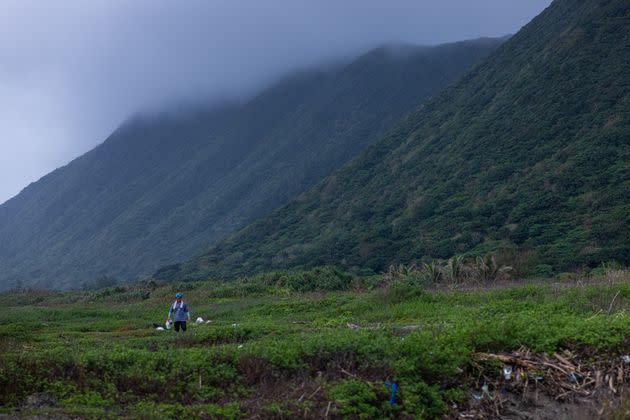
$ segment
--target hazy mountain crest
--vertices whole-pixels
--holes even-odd
[[[15,284],[61,287],[73,287],[105,275],[127,279],[152,272],[160,266],[198,255],[219,239],[292,199],[371,144],[398,120],[455,80],[500,43],[474,41],[430,48],[405,46],[405,55],[383,54],[380,48],[344,65],[299,72],[280,81],[245,103],[164,114],[157,118],[135,117],[118,129],[100,146],[26,188],[22,193],[0,206],[0,286],[9,288]]]

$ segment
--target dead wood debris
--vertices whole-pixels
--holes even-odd
[[[550,392],[558,400],[575,396],[589,397],[595,390],[605,387],[614,394],[618,393],[618,388],[625,386],[630,382],[630,365],[624,362],[623,357],[605,357],[586,360],[581,360],[579,356],[566,350],[562,354],[556,353],[549,355],[545,353],[533,353],[524,347],[517,351],[510,353],[493,354],[489,353],[477,353],[473,355],[473,359],[478,362],[494,360],[502,362],[505,367],[511,367],[513,372],[509,379],[501,374],[495,384],[499,389],[503,385],[510,385],[517,388],[526,388],[533,380],[543,385],[546,391]]]
[[[499,416],[508,395],[520,395],[524,399],[533,395],[537,399],[540,394],[559,403],[568,402],[593,402],[598,396],[605,395],[623,398],[623,393],[627,392],[627,386],[630,382],[630,357],[605,355],[597,356],[585,356],[566,350],[560,353],[549,354],[545,353],[535,353],[523,347],[511,353],[473,353],[473,362],[481,373],[478,379],[478,389],[485,388],[486,392],[473,393],[473,402],[468,408],[458,412],[458,418],[475,418],[479,415]],[[489,370],[487,362],[500,362],[496,369]]]

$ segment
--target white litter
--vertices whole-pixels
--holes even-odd
[[[157,327],[156,330],[159,331],[163,331],[166,330],[162,327]]]
[[[208,324],[212,322],[211,320],[208,320],[204,323]]]
[[[238,346],[239,349],[243,348],[243,345],[242,344]]]
[[[195,324],[200,324],[204,322],[204,320],[200,317],[198,317],[195,322],[197,323]]]

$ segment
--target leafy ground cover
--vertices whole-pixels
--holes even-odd
[[[272,273],[228,284],[208,282],[165,284],[146,282],[94,291],[64,292],[17,291],[0,295],[0,403],[2,412],[21,415],[30,414],[93,417],[116,417],[287,418],[296,416],[310,418],[429,418],[460,415],[476,416],[514,413],[514,403],[523,405],[526,391],[541,404],[546,401],[572,406],[592,378],[575,376],[561,395],[553,393],[551,373],[542,368],[537,372],[521,369],[515,384],[504,380],[500,361],[525,349],[540,359],[513,363],[515,368],[544,362],[555,354],[584,366],[606,362],[624,370],[623,356],[630,351],[630,286],[628,272],[618,271],[614,281],[592,279],[541,281],[525,285],[465,291],[428,289],[413,277],[401,277],[383,284],[383,277],[356,279],[328,268],[304,273]],[[153,323],[163,323],[174,291],[182,291],[191,307],[193,319],[200,317],[211,322],[191,326],[186,334],[155,330]],[[629,376],[623,373],[611,379],[606,375],[604,388],[619,397]],[[392,401],[392,384],[396,384],[397,392]]]

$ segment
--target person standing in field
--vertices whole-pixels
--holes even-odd
[[[167,322],[170,322],[171,316],[172,314],[173,316],[175,331],[179,332],[180,328],[185,332],[187,328],[186,323],[190,318],[189,309],[187,303],[182,300],[182,293],[176,293],[176,301],[172,304],[168,313]]]

